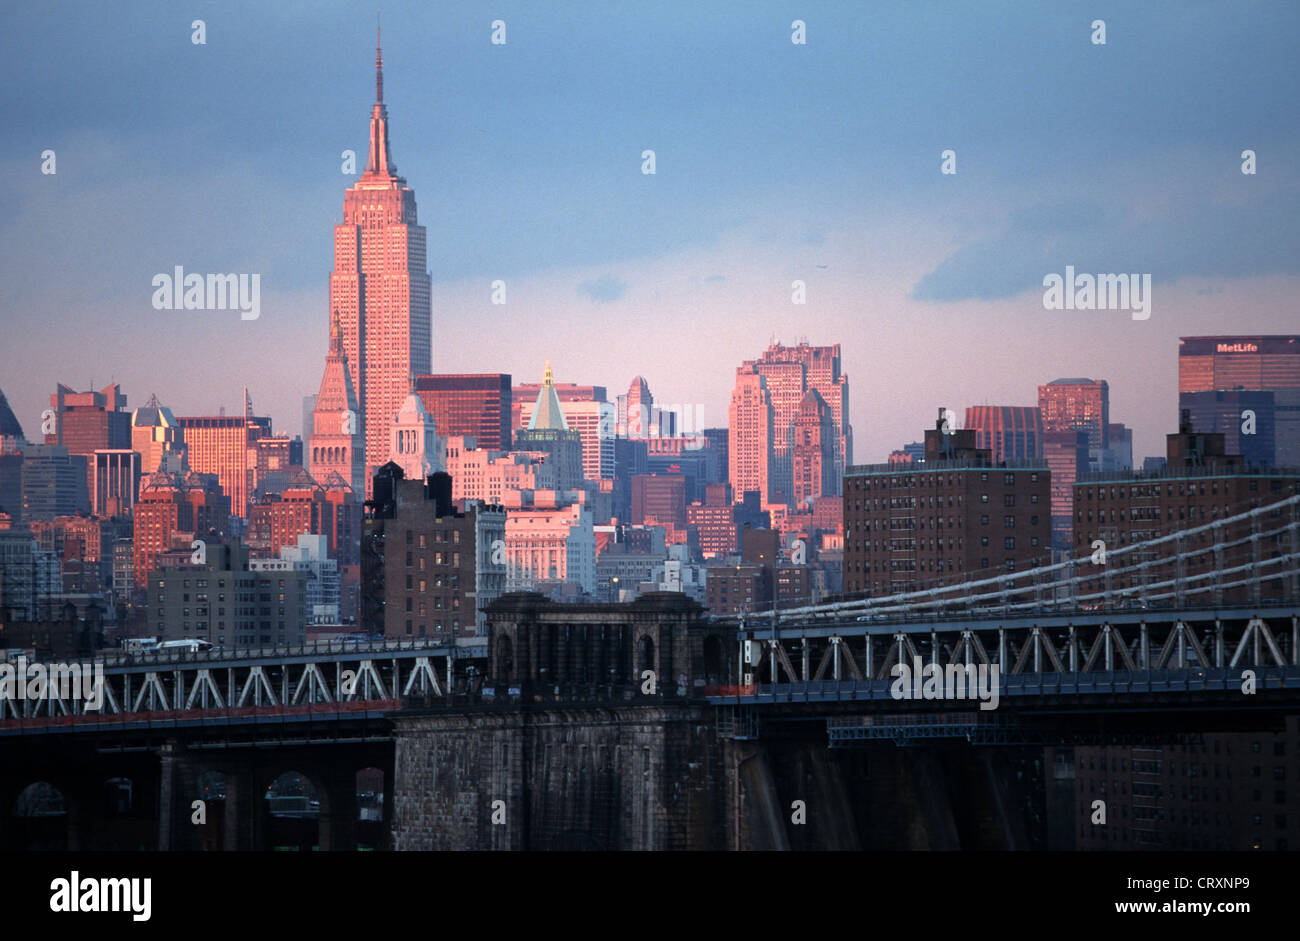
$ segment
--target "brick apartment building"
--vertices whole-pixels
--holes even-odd
[[[925,434],[926,455],[923,463],[862,465],[849,468],[844,486],[844,592],[877,596],[924,589],[1038,567],[1050,563],[1050,474],[1044,461],[1009,461],[994,465],[989,449],[976,448],[973,429],[944,433],[941,420]]]
[[[450,639],[479,636],[487,623],[480,610],[502,593],[505,587],[505,511],[502,507],[473,504],[460,511],[452,501],[452,479],[442,471],[422,480],[406,480],[400,467],[390,462],[375,473],[373,511],[364,521],[362,557],[363,623],[370,632],[397,639],[430,636]]]
[[[1075,557],[1091,555],[1095,539],[1113,549],[1207,526],[1220,520],[1300,494],[1300,469],[1248,469],[1241,455],[1225,455],[1224,434],[1195,433],[1185,418],[1178,433],[1167,435],[1167,461],[1163,471],[1089,474],[1074,484]],[[1209,576],[1190,585],[1207,589],[1191,595],[1189,600],[1213,603],[1254,600],[1248,587],[1217,587],[1246,576],[1229,572],[1235,567],[1263,562],[1294,551],[1286,531],[1256,540],[1251,538],[1257,528],[1263,534],[1298,519],[1295,507],[1278,509],[1226,527],[1216,534],[1213,528],[1122,558],[1121,566],[1177,554],[1181,559],[1113,578],[1111,589],[1151,586],[1176,578],[1180,566],[1184,577]],[[1296,596],[1295,579],[1264,581],[1259,587],[1261,601]],[[1172,590],[1152,587],[1155,595]]]

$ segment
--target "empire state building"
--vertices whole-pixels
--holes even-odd
[[[384,103],[381,46],[376,44],[376,99],[371,111],[368,161],[364,172],[345,193],[342,224],[334,226],[334,265],[330,281],[330,305],[360,408],[359,423],[364,436],[366,496],[370,495],[375,468],[387,462],[390,429],[410,390],[413,376],[431,372],[431,280],[426,265],[426,231],[418,222],[414,192],[398,174],[389,149],[388,114]]]

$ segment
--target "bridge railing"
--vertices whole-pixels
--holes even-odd
[[[240,661],[313,656],[321,654],[354,653],[382,653],[398,651],[428,650],[442,656],[448,648],[454,649],[461,645],[450,639],[419,639],[375,640],[362,642],[337,640],[297,644],[198,650],[179,648],[158,648],[135,651],[115,649],[96,652],[92,657],[76,658],[89,662],[99,662],[106,666],[159,665],[202,662],[236,663]]]

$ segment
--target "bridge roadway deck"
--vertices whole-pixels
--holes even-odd
[[[1179,670],[1052,672],[998,675],[999,700],[1030,701],[1032,707],[1061,707],[1074,703],[1089,710],[1106,711],[1104,704],[1087,702],[1079,697],[1113,697],[1117,707],[1127,711],[1142,707],[1143,697],[1150,697],[1150,707],[1167,709],[1181,701],[1187,706],[1206,705],[1216,708],[1259,705],[1273,708],[1282,703],[1300,704],[1300,666],[1250,666],[1255,675],[1256,693],[1249,695],[1242,693],[1242,669],[1233,668],[1198,668]],[[727,695],[715,694],[705,697],[714,706],[775,706],[810,704],[875,703],[913,710],[926,709],[978,708],[978,698],[915,699],[894,697],[895,678],[870,680],[847,679],[769,684],[732,688]],[[1238,703],[1227,700],[1229,696],[1239,697]]]
[[[1180,621],[1243,621],[1258,617],[1268,619],[1300,617],[1300,606],[1292,603],[1261,604],[1214,608],[1174,609],[1121,609],[1105,611],[1033,612],[996,613],[983,611],[942,615],[931,612],[905,615],[892,614],[870,615],[866,619],[812,620],[772,624],[764,622],[736,625],[737,639],[797,638],[856,637],[868,635],[892,635],[898,633],[929,633],[932,629],[984,631],[995,631],[999,629],[1093,627],[1107,625],[1168,624]]]

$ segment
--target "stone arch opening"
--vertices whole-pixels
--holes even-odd
[[[265,826],[265,840],[268,848],[310,851],[319,848],[321,804],[316,785],[305,775],[292,769],[282,773],[271,782],[262,798]]]
[[[63,791],[50,782],[41,780],[31,783],[20,792],[11,808],[10,832],[6,836],[6,841],[11,847],[39,851],[63,851],[71,848],[69,803],[65,798]]]
[[[12,812],[14,816],[22,818],[34,818],[64,816],[67,812],[67,805],[62,791],[48,781],[38,781],[30,784],[21,791],[16,799]]]

